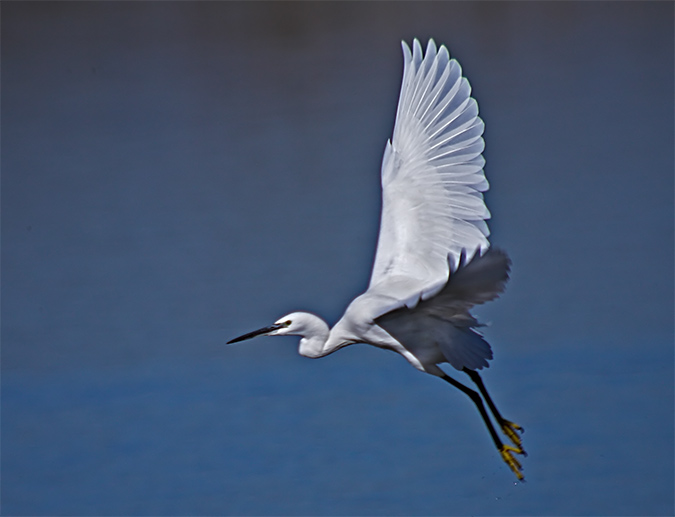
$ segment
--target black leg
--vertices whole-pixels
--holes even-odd
[[[523,431],[522,427],[502,417],[496,406],[492,400],[478,372],[463,367],[463,370],[477,386],[483,397],[486,401],[492,413],[503,431],[509,438],[520,450],[519,452],[524,455],[526,454],[522,446],[522,442],[520,437],[516,431],[524,432]]]
[[[478,393],[462,384],[449,376],[444,374],[441,378],[464,393],[471,398],[479,411],[484,422],[493,440],[503,459],[520,480],[524,479],[521,471],[522,467],[513,455],[513,453],[523,453],[522,448],[517,449],[507,445],[504,445],[496,432],[482,401]]]
[[[470,397],[478,409],[491,436],[497,448],[500,449],[503,445],[491,422],[480,397],[477,392],[469,388],[447,375],[443,375],[442,379],[449,383],[463,392]]]

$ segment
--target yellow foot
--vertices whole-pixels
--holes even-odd
[[[522,473],[522,467],[520,463],[513,455],[513,453],[520,454],[524,454],[524,451],[520,448],[515,448],[509,445],[502,445],[499,451],[504,461],[511,469],[515,474],[517,476],[518,480],[523,481],[524,477]]]
[[[520,436],[518,433],[522,433],[524,432],[522,427],[515,423],[507,420],[500,421],[501,428],[504,433],[509,439],[519,450],[515,451],[519,454],[527,455],[524,450],[522,446],[522,441]]]

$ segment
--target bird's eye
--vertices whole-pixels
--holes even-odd
[[[288,320],[283,323],[283,324],[285,327],[289,327],[291,324],[292,323],[291,320]]]

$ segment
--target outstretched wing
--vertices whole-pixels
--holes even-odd
[[[457,61],[450,58],[444,45],[437,50],[434,41],[430,39],[424,57],[419,41],[414,39],[412,50],[403,42],[404,72],[393,137],[387,144],[382,163],[383,202],[379,238],[369,291],[392,294],[408,307],[437,293],[446,283],[451,268],[457,267],[463,250],[469,260],[477,251],[481,253],[489,247],[487,220],[490,216],[481,193],[490,188],[483,172],[483,122],[478,116],[477,102],[470,97],[471,89]]]

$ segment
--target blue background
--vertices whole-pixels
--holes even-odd
[[[673,7],[672,2],[372,3],[2,2],[2,513],[18,515],[197,515],[202,514],[339,515],[673,515]],[[444,383],[414,370],[400,357],[358,344],[316,362],[296,355],[297,338],[262,338],[236,346],[223,346],[228,339],[267,324],[291,310],[312,310],[332,323],[367,285],[379,223],[379,166],[385,142],[391,133],[402,71],[401,40],[417,37],[447,44],[471,82],[484,119],[492,242],[508,251],[515,265],[506,295],[478,311],[496,358],[483,377],[504,415],[524,425],[526,484],[520,484],[499,458],[471,401]]]

